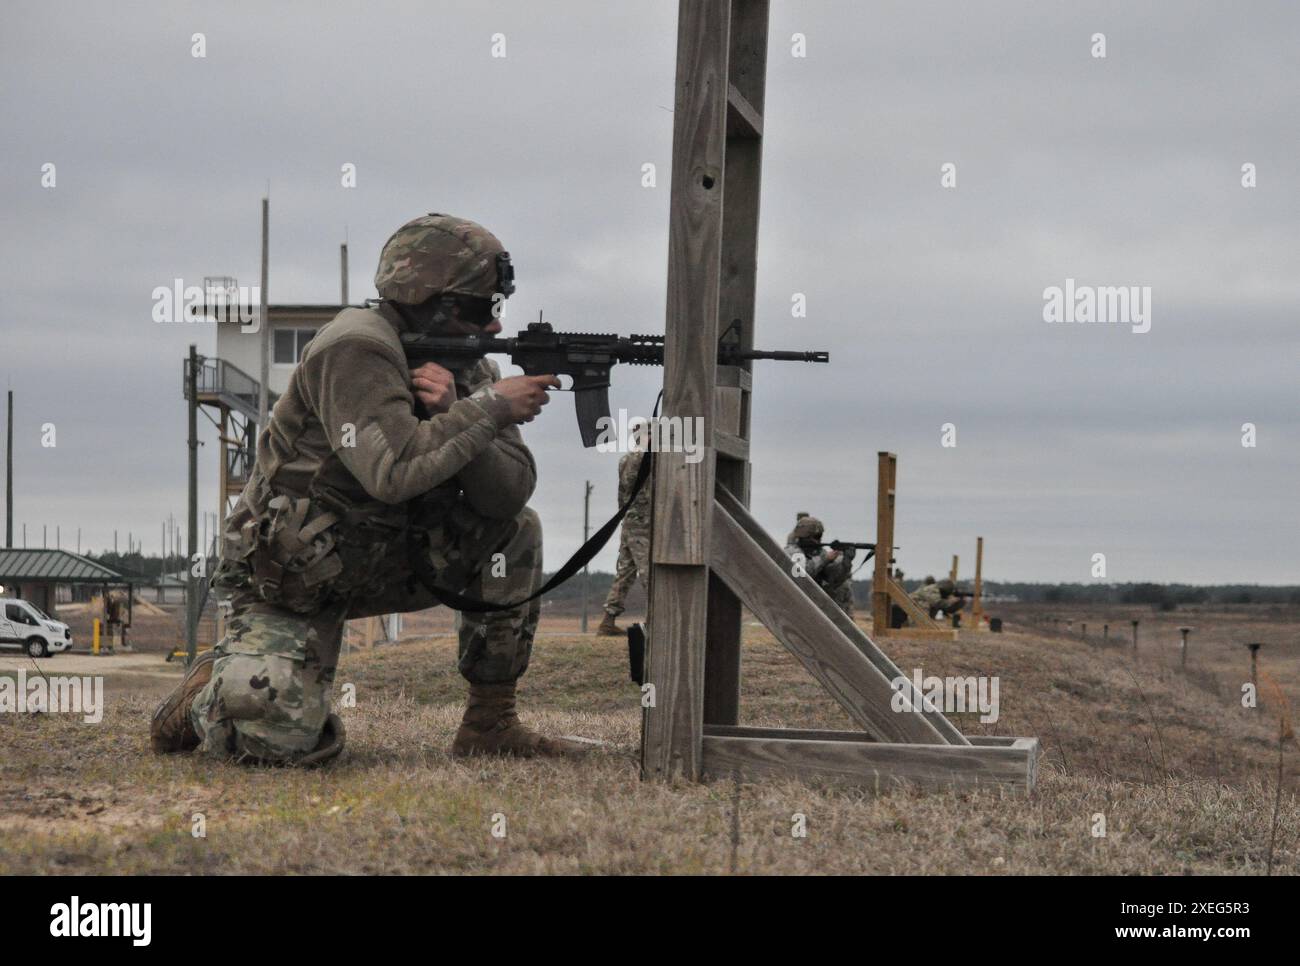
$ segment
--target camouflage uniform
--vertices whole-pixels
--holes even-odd
[[[856,552],[855,548],[847,548],[839,553],[835,559],[830,559],[830,548],[821,546],[820,542],[824,533],[824,526],[819,520],[806,514],[801,514],[787,541],[785,553],[794,560],[796,553],[804,558],[804,571],[820,585],[836,604],[851,618],[854,614],[854,603],[851,584],[852,564]]]
[[[445,413],[418,419],[399,333],[411,327],[407,317],[385,302],[374,309],[346,309],[314,336],[259,438],[256,466],[223,534],[221,557],[212,585],[230,595],[233,611],[226,637],[218,644],[211,678],[194,697],[188,716],[207,755],[292,763],[322,741],[345,619],[433,607],[438,601],[414,578],[409,561],[415,552],[427,558],[442,588],[501,603],[526,597],[538,587],[541,570],[541,526],[536,514],[525,506],[536,482],[535,464],[512,418],[509,403],[489,387],[501,378],[496,366],[485,359],[458,379],[456,400]],[[458,615],[459,671],[473,685],[512,684],[528,666],[540,605],[535,601],[506,612]],[[485,270],[500,244],[477,225],[475,235],[447,216],[430,216],[403,227],[432,232],[474,249],[456,265]],[[394,291],[416,301],[427,297],[401,274],[402,260],[390,257],[391,239],[383,262],[397,277],[375,279],[382,295]]]
[[[643,584],[647,584],[649,576],[651,485],[647,480],[622,521],[619,550],[614,578],[604,604],[605,613],[614,618],[623,613],[627,594],[639,576]],[[619,463],[619,478],[618,499],[620,507],[629,499],[644,457],[644,451],[634,451],[623,456]]]
[[[941,614],[949,616],[961,610],[964,605],[963,598],[951,596],[955,587],[949,579],[936,583],[931,580],[925,583],[910,595],[912,600],[934,618]]]

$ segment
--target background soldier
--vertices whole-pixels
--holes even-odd
[[[817,582],[849,617],[853,617],[854,605],[851,584],[852,562],[856,552],[853,547],[842,551],[820,546],[825,529],[820,520],[805,513],[800,513],[794,528],[789,536],[785,551],[793,560],[797,554],[803,556],[805,572]]]
[[[965,606],[965,595],[958,595],[954,584],[950,579],[946,578],[936,583],[933,576],[927,576],[922,586],[911,595],[913,601],[926,610],[931,618],[935,618],[941,613],[947,617],[957,613]]]
[[[430,362],[410,371],[398,336],[404,331],[456,335],[500,332],[499,304],[515,290],[510,258],[494,235],[473,221],[433,213],[405,224],[385,244],[374,282],[381,298],[375,307],[345,309],[312,339],[258,440],[255,468],[227,524],[213,586],[231,595],[227,637],[195,662],[176,691],[155,711],[150,738],[156,752],[188,751],[255,762],[313,764],[336,757],[345,742],[343,723],[329,706],[345,619],[429,608],[439,602],[429,585],[502,604],[524,599],[538,586],[542,562],[541,525],[527,503],[536,483],[536,467],[516,425],[538,416],[555,376],[501,378],[495,364],[485,360],[460,376]],[[458,614],[459,670],[469,683],[468,705],[451,754],[559,755],[578,752],[581,745],[541,736],[522,726],[515,711],[515,682],[528,666],[540,606],[536,600],[508,610]]]
[[[651,483],[647,481],[624,517],[621,525],[619,550],[614,578],[604,605],[605,615],[595,633],[604,636],[613,636],[623,633],[614,621],[624,610],[624,604],[627,594],[639,577],[643,587],[648,587],[650,532],[650,502],[653,490]],[[618,502],[621,507],[630,497],[645,454],[643,449],[634,449],[619,460]]]

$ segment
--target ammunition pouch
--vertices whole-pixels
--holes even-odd
[[[254,501],[264,509],[227,533],[221,568],[234,561],[246,581],[262,600],[295,613],[314,613],[329,605],[379,593],[406,574],[407,507],[374,502],[355,504],[330,491],[319,489],[304,497],[263,494],[267,499]]]

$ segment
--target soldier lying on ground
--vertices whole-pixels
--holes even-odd
[[[853,617],[854,609],[851,583],[852,563],[856,552],[852,547],[842,551],[821,545],[824,527],[820,520],[801,512],[789,537],[785,552],[793,559],[802,558],[804,571],[817,582],[849,617]]]
[[[557,381],[552,375],[503,378],[487,359],[460,378],[432,362],[409,371],[398,335],[404,331],[456,335],[500,332],[499,304],[515,290],[509,256],[495,236],[474,221],[433,213],[404,224],[384,246],[374,282],[381,298],[374,308],[346,308],[312,338],[259,439],[255,469],[227,523],[213,586],[230,597],[233,609],[224,640],[195,662],[176,691],[155,711],[150,736],[156,753],[189,751],[253,762],[313,764],[338,756],[345,742],[343,723],[329,708],[345,619],[426,609],[439,603],[416,574],[435,571],[439,587],[499,604],[522,600],[537,588],[542,564],[541,522],[526,504],[534,489],[537,469],[516,425],[535,419]],[[537,600],[507,611],[458,614],[459,669],[470,685],[467,708],[452,745],[452,754],[562,755],[580,753],[580,744],[540,736],[521,724],[515,710],[515,683],[528,666],[539,610]]]
[[[936,583],[933,576],[927,576],[922,586],[910,595],[912,600],[924,609],[932,619],[940,614],[950,616],[959,612],[965,605],[965,595],[958,594],[952,580],[946,578]]]

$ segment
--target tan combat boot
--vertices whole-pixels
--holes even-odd
[[[315,749],[295,763],[298,767],[314,767],[332,760],[342,752],[346,741],[346,730],[342,719],[336,713],[330,713],[327,718],[319,741]]]
[[[195,660],[178,686],[157,708],[151,720],[150,737],[152,750],[159,755],[192,750],[200,744],[200,738],[190,721],[190,710],[194,698],[211,679],[216,656],[215,651],[206,651]]]
[[[493,755],[523,757],[578,757],[590,750],[579,742],[543,736],[525,727],[519,720],[515,707],[517,686],[513,683],[489,685],[470,685],[468,702],[462,723],[456,733],[451,750],[452,757],[465,757],[473,755]]]
[[[597,636],[618,636],[624,633],[615,622],[615,615],[606,612],[602,621],[596,630]]]

